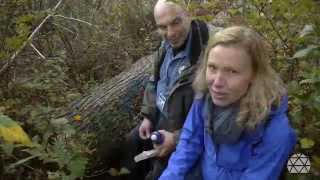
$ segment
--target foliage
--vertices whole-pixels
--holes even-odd
[[[95,0],[91,1],[81,0],[65,0],[62,5],[43,26],[39,32],[32,40],[33,48],[28,44],[24,50],[13,60],[5,71],[0,72],[0,113],[15,121],[24,128],[34,144],[32,147],[25,147],[18,144],[0,144],[0,177],[6,179],[14,179],[18,176],[28,179],[73,179],[86,177],[91,164],[89,160],[95,148],[97,139],[95,135],[77,130],[82,122],[81,116],[74,115],[72,123],[64,119],[65,110],[69,103],[75,100],[95,86],[124,70],[140,57],[150,53],[158,45],[155,40],[152,7],[155,1],[143,0]],[[272,65],[278,70],[288,87],[289,104],[290,108],[289,115],[299,137],[299,143],[295,151],[308,155],[311,159],[312,173],[305,177],[300,178],[314,178],[320,172],[320,122],[320,68],[320,50],[319,39],[320,35],[319,2],[314,0],[272,0],[220,1],[208,0],[200,4],[195,1],[175,1],[186,6],[194,18],[199,18],[206,21],[217,20],[216,14],[222,11],[230,20],[225,24],[244,24],[254,28],[265,37],[270,46],[272,55]],[[44,18],[49,14],[58,1],[40,0],[18,0],[0,2],[0,70],[21,46]],[[102,114],[100,118],[116,124],[120,114]],[[113,133],[105,124],[102,130]],[[40,57],[39,52],[45,57]]]
[[[32,144],[30,139],[29,137],[24,131],[19,124],[14,121],[8,117],[0,113],[0,137],[4,142],[5,143],[20,143],[26,145],[30,145]]]
[[[272,53],[272,64],[278,71],[288,86],[289,104],[289,115],[292,123],[299,137],[299,143],[295,151],[297,153],[304,153],[311,158],[312,172],[313,176],[319,175],[319,160],[320,148],[319,150],[320,125],[319,121],[320,117],[320,78],[320,38],[320,29],[319,10],[320,6],[319,2],[311,0],[298,1],[288,0],[274,0],[270,1],[254,0],[243,1],[243,3],[234,5],[228,11],[231,17],[236,20],[230,23],[245,24],[252,27],[262,34],[271,47]],[[313,178],[310,175],[305,177],[301,176],[301,178]],[[293,178],[289,175],[288,178]]]
[[[70,0],[62,1],[62,5],[53,14],[51,10],[59,1],[39,0],[20,0],[0,2],[0,36],[0,113],[18,122],[32,139],[34,146],[30,147],[24,147],[17,144],[0,144],[0,179],[14,179],[22,177],[26,179],[75,179],[79,177],[85,177],[90,162],[88,157],[95,151],[96,139],[94,135],[85,132],[77,131],[82,122],[81,117],[75,116],[72,123],[63,118],[68,105],[94,86],[122,71],[143,55],[150,53],[153,47],[152,34],[154,26],[151,20],[152,14],[151,2],[147,0],[132,1],[98,0],[93,1],[79,0]],[[30,35],[49,14],[52,15],[32,40],[18,55],[14,60],[9,60],[22,46]],[[2,72],[2,66],[8,63],[9,67]]]
[[[83,177],[85,173],[85,169],[88,161],[88,152],[86,145],[79,143],[79,139],[82,143],[86,142],[88,137],[76,135],[74,127],[69,125],[56,123],[49,128],[43,136],[41,141],[38,135],[33,138],[33,145],[27,148],[20,145],[10,144],[1,144],[1,159],[2,163],[9,164],[1,171],[1,177],[11,179],[17,174],[23,174],[30,179],[34,179],[35,177],[52,179],[75,179],[79,177]],[[12,159],[16,159],[16,161],[12,161]],[[53,133],[59,133],[58,135]],[[60,127],[64,126],[64,128]]]
[[[41,17],[42,11],[34,11],[31,6],[31,0],[22,0],[20,1],[7,1],[2,3],[0,7],[0,22],[1,26],[0,27],[0,61],[9,58],[11,54],[19,48],[27,38],[32,28],[38,21]]]

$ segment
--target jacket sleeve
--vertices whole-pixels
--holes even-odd
[[[152,74],[149,78],[144,91],[144,95],[141,110],[141,114],[145,117],[152,121],[153,125],[157,124],[157,115],[156,96],[156,90],[159,73],[161,64],[164,57],[165,53],[164,43],[162,43],[158,50],[154,53],[153,57],[153,61]]]
[[[151,76],[148,81],[144,91],[144,95],[141,110],[141,114],[145,117],[152,121],[153,125],[157,124],[156,123],[156,114],[157,110],[156,105],[156,83],[154,80],[153,76]]]
[[[201,115],[199,104],[197,101],[194,101],[188,115],[180,136],[180,139],[175,152],[171,156],[167,168],[163,173],[160,178],[160,180],[183,180],[186,174],[192,167],[201,155],[203,151],[203,121]]]
[[[241,180],[257,180],[255,179],[264,180],[274,180],[278,179],[280,175],[282,170],[286,167],[285,165],[296,143],[296,136],[294,132],[290,127],[288,123],[288,119],[286,115],[282,114],[273,118],[271,121],[275,122],[270,127],[266,129],[263,140],[257,147],[253,148],[253,154],[249,161],[249,166],[242,175]]]

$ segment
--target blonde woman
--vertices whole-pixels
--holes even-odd
[[[197,94],[186,120],[176,150],[171,157],[167,168],[161,176],[160,180],[174,180],[185,179],[195,166],[200,167],[202,179],[209,180],[272,180],[277,179],[296,143],[296,136],[288,121],[287,114],[287,103],[286,91],[281,80],[270,65],[266,47],[261,37],[250,28],[239,26],[233,26],[225,29],[210,37],[203,61],[199,68],[193,84]]]

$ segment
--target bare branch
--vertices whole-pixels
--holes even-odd
[[[33,43],[30,43],[30,45],[36,52],[41,58],[45,60],[46,58],[34,45]]]
[[[79,19],[70,17],[66,17],[61,15],[54,15],[54,17],[58,17],[66,19],[75,21],[80,22],[86,24],[90,26],[92,26],[94,25],[86,21]]]
[[[14,61],[14,60],[21,51],[25,48],[28,43],[32,41],[33,37],[36,35],[43,25],[45,23],[52,17],[52,14],[48,14],[45,19],[42,20],[42,21],[35,29],[24,43],[18,49],[4,65],[0,70],[0,74],[1,74],[8,68],[12,61]],[[52,11],[54,12],[61,4],[63,0],[60,0],[55,6]]]
[[[77,33],[72,30],[66,27],[56,23],[51,23],[54,25],[60,28],[73,34],[75,34]]]
[[[255,8],[260,12],[264,14],[266,19],[269,23],[271,25],[272,29],[277,35],[281,41],[282,42],[283,50],[286,51],[289,47],[285,39],[282,35],[281,32],[281,28],[280,30],[276,28],[275,24],[272,20],[267,13],[267,12],[264,11],[264,8],[260,8],[257,4],[254,4]]]
[[[57,11],[55,10],[61,5],[62,1],[63,0],[60,0],[55,6],[53,9],[53,11]]]
[[[188,0],[187,6],[187,10],[188,9],[191,2],[191,0]]]

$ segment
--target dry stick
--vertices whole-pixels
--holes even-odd
[[[46,58],[34,45],[33,43],[30,43],[30,45],[42,59],[45,60]]]
[[[54,25],[60,28],[73,34],[76,34],[76,32],[75,32],[70,29],[66,27],[56,23],[51,23]]]
[[[42,21],[37,27],[31,34],[26,41],[25,40],[21,47],[17,50],[0,70],[0,74],[1,74],[8,68],[12,61],[14,61],[14,60],[21,51],[25,48],[28,43],[32,41],[33,37],[36,35],[43,25],[43,24],[47,22],[50,17],[52,17],[52,13],[51,13],[47,15],[46,18],[42,20]],[[63,0],[60,0],[55,6],[52,10],[53,13],[61,4]]]
[[[191,0],[188,0],[187,6],[187,10],[188,9],[191,2]]]
[[[60,17],[66,19],[75,21],[79,22],[84,23],[90,26],[92,26],[94,25],[86,21],[79,19],[70,17],[66,17],[61,15],[54,15],[54,17]]]

